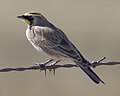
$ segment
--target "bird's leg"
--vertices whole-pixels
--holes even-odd
[[[42,63],[35,63],[35,65],[38,65],[41,72],[42,69],[43,70],[45,71],[45,77],[46,75],[46,65],[53,61],[55,59],[52,59],[48,60],[46,62]]]
[[[51,72],[53,68],[53,74],[55,77],[55,68],[56,70],[55,66],[57,63],[61,61],[62,60],[58,60],[54,62],[53,62],[50,67],[52,67],[48,70]]]
[[[46,65],[45,66],[49,63],[53,61],[55,59],[51,59],[49,60],[48,60],[42,64]]]

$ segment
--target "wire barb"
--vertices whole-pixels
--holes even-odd
[[[91,67],[95,68],[97,64],[101,63],[102,61],[106,59],[106,57],[102,57],[102,58],[96,61],[92,61],[90,64]]]

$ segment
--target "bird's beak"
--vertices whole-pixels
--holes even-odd
[[[17,18],[22,19],[24,19],[23,16],[17,16]]]

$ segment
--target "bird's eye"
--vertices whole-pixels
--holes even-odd
[[[32,16],[29,16],[27,17],[32,18]]]
[[[34,18],[31,16],[27,16],[27,18],[29,21],[33,21]]]

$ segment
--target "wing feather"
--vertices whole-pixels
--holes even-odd
[[[79,54],[75,46],[73,46],[73,45],[68,39],[64,33],[59,29],[55,30],[54,32],[44,33],[44,35],[43,35],[45,39],[45,40],[41,42],[44,43],[44,46],[45,44],[47,48],[48,46],[50,50],[51,48],[52,52],[54,49],[54,53],[55,52],[66,55],[66,56],[71,58],[75,60],[78,59],[76,60],[80,59],[79,60],[81,59]]]

